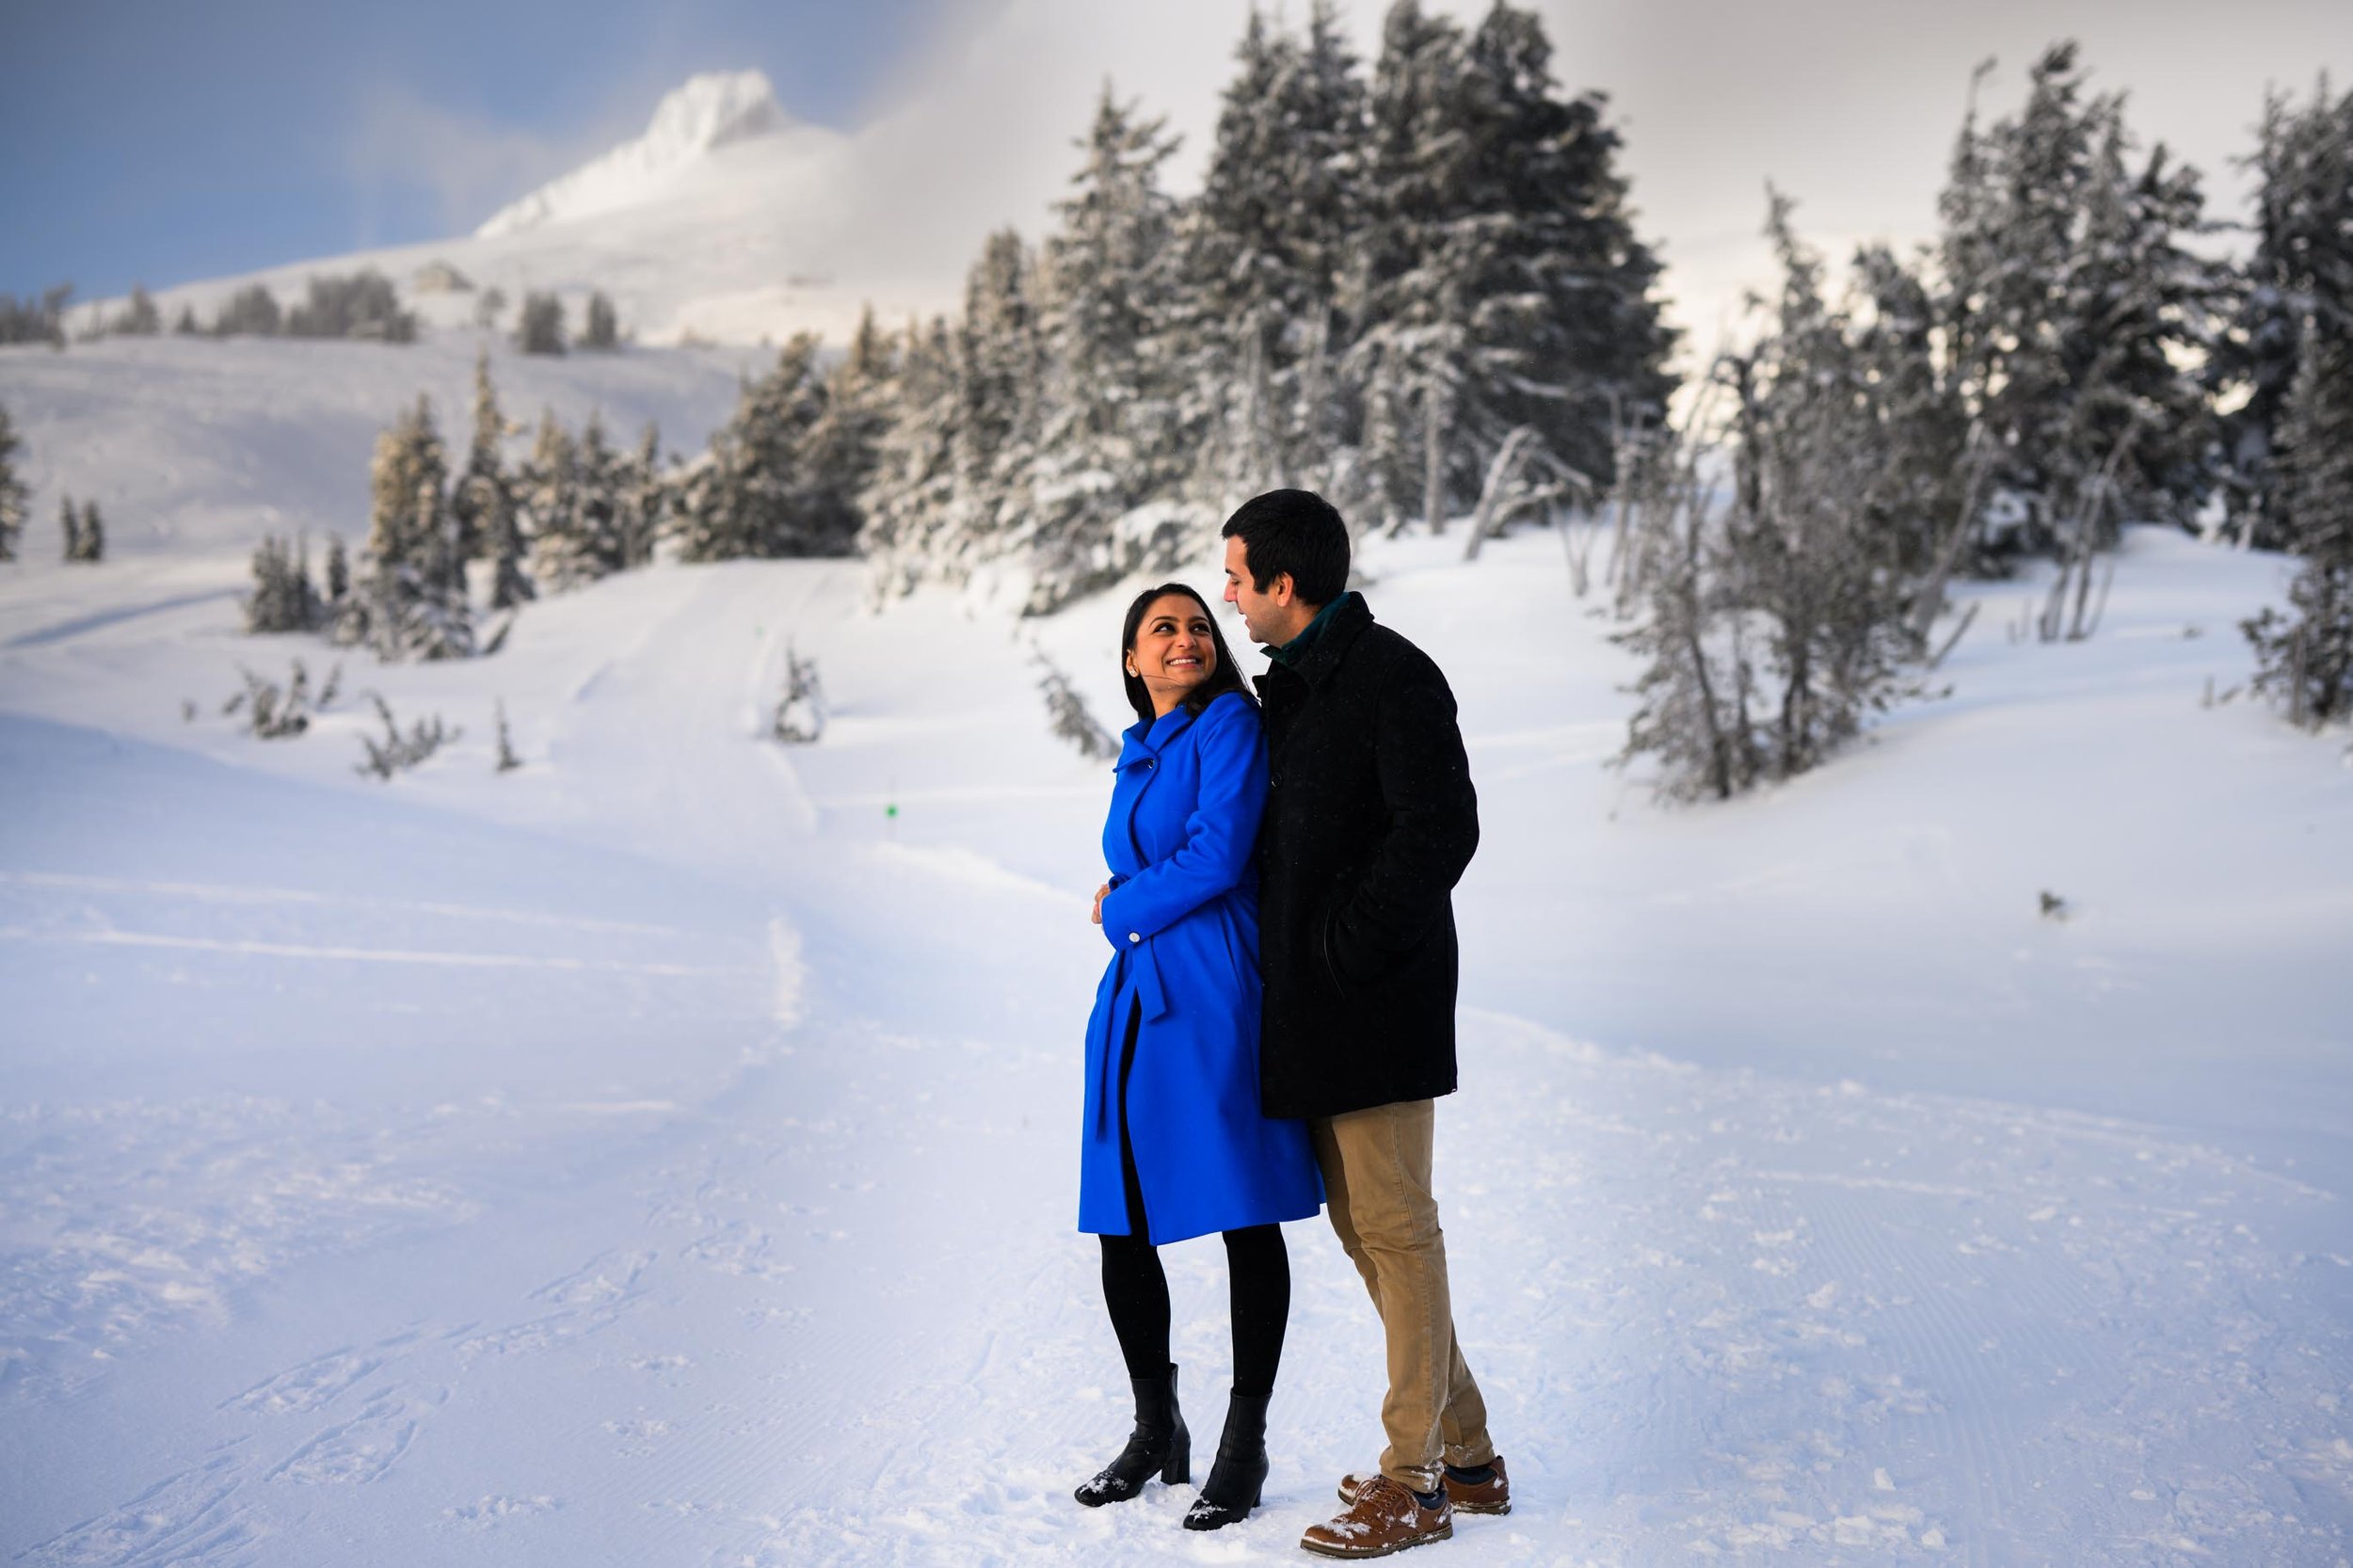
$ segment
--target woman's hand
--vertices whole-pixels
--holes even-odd
[[[1094,895],[1093,908],[1091,914],[1091,923],[1101,925],[1100,906],[1111,888],[1109,883],[1098,887]]]

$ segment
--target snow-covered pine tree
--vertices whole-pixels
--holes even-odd
[[[949,558],[975,561],[1004,552],[1007,536],[1019,522],[1018,485],[1032,464],[1042,434],[1047,362],[1039,319],[1041,293],[1036,260],[1015,230],[992,232],[968,278],[964,316],[958,329],[956,435],[956,520],[952,536],[943,540]]]
[[[474,371],[472,438],[466,464],[452,488],[450,506],[455,543],[461,559],[469,561],[483,557],[499,527],[498,513],[513,505],[502,451],[509,428],[498,406],[486,349],[478,349]]]
[[[1674,382],[1663,368],[1674,338],[1651,294],[1661,265],[1630,224],[1627,184],[1615,166],[1621,137],[1604,120],[1600,96],[1561,97],[1551,72],[1552,50],[1538,15],[1497,1],[1466,40],[1457,118],[1468,141],[1460,179],[1449,193],[1462,215],[1451,222],[1474,237],[1465,254],[1479,269],[1466,280],[1467,337],[1453,416],[1474,471],[1481,472],[1514,427],[1528,427],[1547,455],[1602,487],[1610,482],[1615,422],[1657,425]]]
[[[2232,318],[2216,341],[2207,369],[2209,386],[2234,395],[2231,411],[2223,416],[2226,504],[2233,535],[2262,548],[2289,548],[2293,528],[2275,459],[2289,392],[2295,383],[2307,317],[2353,332],[2353,92],[2332,100],[2325,75],[2304,106],[2275,93],[2266,102],[2256,152],[2248,162],[2257,175],[2254,252],[2233,280]]]
[[[941,544],[960,524],[955,467],[960,374],[955,341],[944,317],[935,317],[927,328],[910,322],[904,334],[884,425],[878,437],[873,472],[860,504],[863,519],[857,548],[870,564],[872,590],[877,601],[909,591],[927,575],[951,576],[957,568]]]
[[[519,313],[516,340],[520,351],[528,354],[562,355],[567,351],[563,307],[560,298],[552,293],[526,291]]]
[[[473,652],[472,616],[446,504],[447,461],[426,398],[420,396],[378,439],[371,472],[371,519],[360,580],[335,626],[338,641],[367,643],[382,660],[465,658]]]
[[[2268,608],[2243,626],[2257,653],[2256,689],[2285,696],[2291,721],[2313,728],[2353,714],[2353,324],[2325,326],[2317,313],[2308,319],[2298,356],[2299,369],[2282,412],[2277,478],[2302,564],[2289,589],[2290,617]]]
[[[399,308],[397,291],[390,280],[370,267],[351,275],[312,276],[306,280],[306,299],[286,313],[283,329],[290,337],[340,338],[402,344],[412,342],[416,334],[416,315]]]
[[[619,346],[617,317],[612,302],[600,290],[591,293],[586,308],[584,324],[578,346],[585,351],[614,351]]]
[[[1737,403],[1734,504],[1727,520],[1731,593],[1738,611],[1761,617],[1764,688],[1771,711],[1758,715],[1757,739],[1769,775],[1784,777],[1806,771],[1860,730],[1865,717],[1915,688],[1905,665],[1921,651],[1909,622],[1910,596],[1889,536],[1879,524],[1891,481],[1867,375],[1849,341],[1848,321],[1824,299],[1820,260],[1794,234],[1786,199],[1773,192],[1769,229],[1785,278],[1769,335],[1750,357],[1732,361]]]
[[[1785,777],[1807,770],[1860,730],[1867,715],[1917,688],[1913,670],[1925,642],[1912,616],[1914,578],[1903,568],[1904,537],[1887,520],[1911,482],[1886,450],[1889,409],[1904,407],[1878,383],[1865,328],[1824,298],[1820,259],[1795,236],[1786,200],[1774,193],[1768,229],[1785,275],[1765,338],[1750,352],[1720,359],[1713,377],[1732,396],[1730,500],[1718,521],[1698,473],[1711,465],[1708,452],[1685,453],[1663,493],[1645,498],[1633,547],[1641,618],[1618,639],[1646,660],[1625,756],[1657,755],[1664,795],[1732,794],[1763,777]]]
[[[605,435],[600,412],[592,412],[576,444],[566,439],[549,456],[551,473],[568,475],[568,506],[562,498],[552,498],[548,516],[536,529],[532,573],[538,583],[555,592],[569,591],[622,568],[623,552],[619,516],[617,456]]]
[[[309,577],[306,545],[290,546],[277,536],[265,536],[253,553],[251,565],[254,585],[243,603],[244,628],[250,634],[312,631],[324,623],[327,606]]]
[[[1477,485],[1477,457],[1453,442],[1455,410],[1471,343],[1469,288],[1499,238],[1497,221],[1465,210],[1458,198],[1466,178],[1471,141],[1464,111],[1465,40],[1459,24],[1423,11],[1417,0],[1399,0],[1386,14],[1369,99],[1368,216],[1351,294],[1352,332],[1344,365],[1364,394],[1365,474],[1371,503],[1390,529],[1416,515],[1442,527],[1449,494]]]
[[[1945,358],[1938,351],[1936,306],[1921,267],[1900,261],[1885,245],[1873,244],[1858,250],[1851,269],[1856,303],[1849,309],[1848,328],[1886,467],[1873,500],[1873,525],[1887,536],[1887,552],[1900,571],[1916,574],[1934,571],[1949,552],[1953,564],[1968,570],[1981,566],[1956,537],[1969,488],[1968,417]]]
[[[60,523],[62,538],[62,559],[67,562],[77,562],[83,559],[81,537],[81,517],[68,492],[61,497],[60,513]]]
[[[18,545],[27,520],[28,488],[15,472],[14,458],[22,444],[14,430],[5,406],[0,406],[0,562],[17,559]]]
[[[174,335],[190,337],[200,335],[201,329],[192,305],[184,302],[173,325]]]
[[[84,502],[78,538],[78,560],[97,565],[104,559],[105,537],[104,522],[98,506],[94,499]]]
[[[1301,483],[1327,490],[1337,488],[1335,463],[1346,417],[1332,362],[1346,340],[1341,284],[1364,212],[1365,88],[1330,0],[1315,0],[1305,42],[1276,29],[1255,8],[1236,52],[1237,72],[1225,90],[1203,189],[1179,216],[1180,273],[1170,332],[1176,343],[1177,428],[1199,448],[1194,492],[1217,511],[1266,488]]]
[[[681,474],[679,537],[683,559],[700,561],[744,557],[773,558],[849,553],[856,546],[856,517],[839,513],[813,485],[807,462],[808,435],[826,413],[826,385],[817,370],[818,339],[805,332],[788,341],[770,375],[744,388],[734,418],[713,437],[711,450]]]
[[[116,334],[148,336],[158,335],[163,328],[160,311],[143,285],[135,283],[123,308],[108,325],[108,330]]]
[[[330,536],[328,553],[325,567],[325,590],[327,608],[330,615],[338,613],[349,597],[350,582],[347,555],[340,535]]]
[[[277,336],[283,327],[283,315],[277,300],[265,285],[255,283],[241,288],[217,309],[211,330],[214,336],[246,335]]]
[[[1173,565],[1211,520],[1167,500],[1194,456],[1176,434],[1172,345],[1166,334],[1176,282],[1171,244],[1175,202],[1160,187],[1158,171],[1177,146],[1160,120],[1141,120],[1133,104],[1121,104],[1105,85],[1072,191],[1058,206],[1063,224],[1045,249],[1049,280],[1041,328],[1048,369],[1047,423],[1022,481],[1023,514],[1016,533],[1031,587],[1024,613],[1041,614],[1138,570]],[[1152,499],[1162,503],[1145,517],[1137,510]]]
[[[2030,70],[2028,100],[2017,116],[1982,130],[1965,120],[1942,203],[1945,317],[1962,397],[1984,429],[1999,485],[2025,512],[2024,546],[2047,547],[2085,520],[2106,531],[2123,517],[2188,520],[2207,483],[2201,465],[2185,454],[2203,445],[2202,397],[2188,369],[2204,336],[2212,278],[2181,240],[2199,230],[2201,200],[2194,171],[2170,168],[2161,147],[2135,172],[2121,94],[2088,96],[2075,44],[2055,44]],[[2102,476],[2112,472],[2121,496],[2105,494]]]
[[[619,569],[631,569],[651,564],[656,542],[666,526],[671,501],[670,484],[661,466],[658,426],[648,421],[642,432],[637,449],[620,459],[616,483],[616,534]]]
[[[2062,350],[2075,393],[2061,456],[2064,495],[2093,520],[2095,537],[2108,543],[2127,519],[2190,528],[2213,486],[2217,431],[2194,358],[2212,338],[2216,309],[2222,296],[2223,269],[2186,249],[2185,239],[2205,232],[2200,178],[2195,168],[2171,163],[2162,142],[2137,165],[2131,162],[2120,99],[2103,132],[2066,312],[2070,336]],[[2114,494],[2089,493],[2110,485]]]
[[[576,538],[580,500],[577,443],[549,408],[544,408],[533,448],[519,475],[515,491],[519,514],[517,534],[526,542],[531,557],[530,577],[536,585],[551,568],[572,560],[578,552]]]
[[[871,307],[864,310],[842,360],[824,376],[823,403],[800,441],[801,525],[811,536],[835,542],[829,552],[851,553],[865,520],[861,502],[873,477],[889,412],[897,369],[894,345],[875,322]]]

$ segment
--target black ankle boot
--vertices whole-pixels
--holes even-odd
[[[1135,1400],[1135,1424],[1125,1448],[1110,1464],[1073,1493],[1078,1501],[1092,1508],[1134,1497],[1156,1470],[1165,1483],[1176,1484],[1190,1480],[1190,1437],[1176,1401],[1176,1367],[1171,1364],[1162,1379],[1130,1379]]]
[[[1183,1521],[1185,1528],[1195,1530],[1214,1529],[1242,1520],[1261,1500],[1263,1484],[1270,1468],[1264,1439],[1269,1396],[1247,1396],[1231,1394],[1227,1414],[1212,1470]]]

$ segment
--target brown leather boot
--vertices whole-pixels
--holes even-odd
[[[1383,1556],[1452,1536],[1452,1505],[1442,1496],[1435,1509],[1424,1507],[1417,1496],[1401,1483],[1382,1474],[1362,1480],[1348,1509],[1335,1519],[1308,1528],[1299,1543],[1305,1551],[1329,1557],[1353,1559]]]
[[[1492,1479],[1477,1482],[1459,1480],[1449,1467],[1444,1474],[1444,1489],[1453,1512],[1469,1514],[1498,1515],[1511,1512],[1511,1497],[1504,1462],[1499,1455],[1491,1460]],[[1342,1478],[1337,1491],[1341,1502],[1353,1504],[1356,1493],[1368,1478],[1350,1473]]]

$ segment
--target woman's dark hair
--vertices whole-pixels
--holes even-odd
[[[1338,599],[1345,591],[1352,556],[1348,533],[1339,512],[1320,494],[1304,489],[1277,489],[1246,501],[1223,525],[1221,537],[1242,539],[1247,566],[1256,590],[1267,593],[1282,573],[1290,573],[1299,601],[1318,608]]]
[[[1126,656],[1132,651],[1148,606],[1162,597],[1180,594],[1200,606],[1209,625],[1216,663],[1209,677],[1188,693],[1179,705],[1197,717],[1209,702],[1229,690],[1256,703],[1229,651],[1215,617],[1198,593],[1187,584],[1171,582],[1145,590],[1133,600],[1125,616],[1121,638],[1121,656],[1126,695],[1140,719],[1149,724],[1156,716],[1148,689],[1139,676],[1126,673]]]

